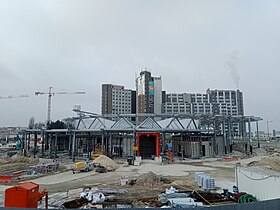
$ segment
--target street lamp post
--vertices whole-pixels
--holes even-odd
[[[270,139],[269,130],[269,123],[273,122],[271,121],[267,121],[267,131],[268,141]]]

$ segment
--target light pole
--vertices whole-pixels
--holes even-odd
[[[269,123],[273,122],[271,121],[267,121],[267,131],[268,141],[270,139],[269,130]]]

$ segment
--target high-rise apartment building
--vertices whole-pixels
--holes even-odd
[[[239,90],[213,90],[207,89],[207,91],[206,91],[210,98],[210,101],[213,107],[213,114],[230,115],[239,115],[244,116],[243,95]]]
[[[212,90],[208,89],[205,94],[196,93],[196,94],[191,93],[187,93],[175,94],[177,93],[166,94],[165,101],[163,104],[163,113],[168,114],[208,114],[213,115],[244,116],[243,98],[243,94],[238,90]],[[237,124],[233,122],[232,129],[235,135],[241,134],[244,130],[244,123]],[[227,130],[227,124],[226,127]]]
[[[136,80],[137,106],[137,113],[162,113],[162,82],[161,77],[152,77],[151,72],[147,71],[142,71],[141,70],[139,78],[138,76]]]
[[[197,94],[188,93],[174,94],[176,93],[166,94],[165,104],[164,102],[163,107],[163,113],[170,114],[203,114],[226,115],[230,115],[234,116],[239,115],[244,115],[243,101],[243,97],[242,93],[238,90],[213,90],[207,89],[206,94],[202,94],[196,93]]]
[[[103,84],[102,87],[102,114],[110,114],[114,115],[121,114],[131,114],[136,112],[136,92],[132,90],[128,89],[125,89],[124,86],[109,84]]]

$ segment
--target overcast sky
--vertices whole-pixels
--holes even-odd
[[[72,110],[73,105],[80,104],[83,110],[100,113],[101,99],[101,83],[123,84],[126,88],[135,89],[135,75],[146,66],[154,76],[162,76],[163,89],[169,92],[205,93],[206,89],[240,89],[244,95],[245,115],[261,116],[264,120],[260,124],[261,129],[266,130],[267,121],[274,121],[269,123],[270,129],[280,130],[280,99],[278,91],[280,87],[280,23],[280,2],[276,0],[265,1],[261,0],[171,0],[167,1],[163,0],[102,0],[98,1],[90,0],[0,0],[0,96],[28,94],[29,98],[0,99],[0,126],[27,126],[30,118],[34,116],[36,121],[45,122],[47,117],[47,95],[35,96],[34,91],[48,91],[49,86],[54,87],[52,92],[69,91],[85,91],[86,95],[55,95],[53,98],[51,120],[61,119],[76,115]]]

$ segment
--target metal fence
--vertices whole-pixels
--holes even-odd
[[[189,208],[181,208],[182,210],[184,209],[188,210],[192,209],[193,210],[197,209],[201,210],[205,209],[206,210],[280,210],[280,199],[274,199],[276,200],[258,201],[260,202],[250,203],[241,204],[229,205],[215,206],[204,208],[199,207]],[[9,209],[14,210],[24,210],[21,208],[6,208],[0,207],[0,210],[5,210]],[[147,210],[147,208],[138,208],[138,210]],[[153,208],[153,210],[163,210],[160,208]],[[133,209],[126,209],[129,210],[137,210],[132,208]],[[29,209],[27,210],[31,210],[33,209]]]
[[[270,141],[260,142],[260,146],[263,148],[272,148],[279,149],[280,147],[280,143],[277,139],[277,142],[276,140],[274,141]]]

